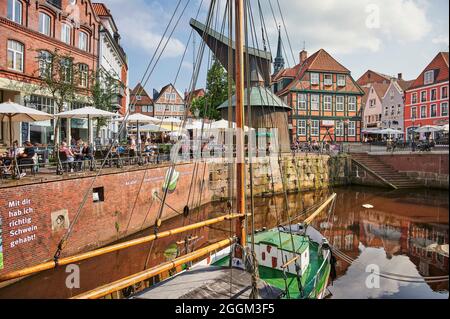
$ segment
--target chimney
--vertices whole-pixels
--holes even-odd
[[[308,54],[307,51],[303,50],[300,53],[300,64],[303,64],[306,60],[308,58]]]
[[[403,78],[402,73],[398,73],[398,80],[403,80]]]

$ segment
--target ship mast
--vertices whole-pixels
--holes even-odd
[[[236,92],[236,126],[237,130],[236,143],[236,151],[237,173],[236,177],[237,207],[237,214],[242,214],[245,216],[246,208],[246,194],[245,171],[245,151],[244,144],[245,140],[244,121],[244,25],[244,0],[235,0],[236,14],[235,22],[236,42],[235,69],[236,68],[235,76]],[[245,249],[247,238],[245,224],[245,217],[244,217],[239,218],[236,231],[240,240],[240,245]]]

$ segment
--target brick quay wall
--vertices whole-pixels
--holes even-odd
[[[109,244],[154,225],[161,207],[161,199],[164,193],[163,186],[169,166],[148,168],[143,167],[127,170],[107,170],[99,176],[93,185],[93,174],[67,177],[52,181],[28,183],[24,180],[21,185],[8,186],[2,185],[0,195],[0,255],[0,274],[28,267],[52,259],[60,241],[75,218],[83,198],[87,193],[88,199],[79,216],[63,252],[62,256],[67,256],[97,248]],[[253,167],[255,196],[270,196],[284,192],[280,169],[280,165],[285,177],[287,192],[294,192],[312,190],[348,184],[349,156],[330,157],[319,155],[282,156],[281,162],[275,157],[257,160]],[[228,195],[228,180],[227,163],[192,163],[177,165],[176,170],[178,178],[175,189],[169,192],[167,198],[168,206],[163,209],[162,221],[178,216],[186,205],[193,208],[215,201],[224,200]]]

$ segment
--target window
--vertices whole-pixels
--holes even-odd
[[[311,84],[314,85],[319,85],[320,81],[320,75],[317,73],[311,73]]]
[[[34,106],[37,110],[45,112],[50,114],[54,114],[55,110],[55,102],[53,99],[46,97],[34,95],[30,95],[30,105]]]
[[[61,80],[68,83],[72,81],[72,62],[70,59],[64,58],[66,59],[61,59],[60,64],[60,72]]]
[[[51,76],[52,58],[52,54],[47,51],[41,51],[39,54],[39,71],[40,77],[49,77]]]
[[[416,104],[418,102],[417,97],[417,93],[413,93],[412,96],[412,104]]]
[[[130,105],[130,112],[132,113],[136,112],[134,111],[136,110],[135,105]]]
[[[448,98],[448,86],[446,87],[442,87],[441,94],[441,99],[445,99]]]
[[[333,96],[328,95],[324,96],[324,110],[327,111],[331,111],[332,109],[332,97]]]
[[[416,107],[412,107],[411,110],[411,119],[416,119],[417,117],[417,109]]]
[[[338,75],[337,78],[337,83],[339,87],[344,87],[346,84],[346,76],[344,75]]]
[[[84,64],[80,64],[79,66],[80,76],[80,83],[81,87],[88,87],[89,68],[88,65]]]
[[[88,35],[84,32],[80,32],[79,35],[79,49],[83,50],[84,51],[88,51]]]
[[[317,120],[312,120],[311,123],[311,136],[318,137],[320,134],[320,122]]]
[[[430,70],[432,71],[427,71],[424,76],[424,84],[426,85],[433,84],[434,82],[434,70]]]
[[[63,41],[65,43],[70,45],[71,43],[71,27],[67,24],[62,24],[61,35],[61,41]]]
[[[448,110],[448,103],[446,102],[444,103],[442,103],[441,106],[441,115],[442,117],[447,116],[449,115]]]
[[[395,114],[395,106],[392,106],[391,109],[391,116],[394,116]]]
[[[311,110],[313,111],[317,111],[319,110],[319,106],[320,96],[315,94],[314,94],[312,95],[311,96]]]
[[[421,112],[420,117],[423,118],[427,118],[427,108],[426,106],[422,106],[421,108]]]
[[[324,84],[327,86],[331,86],[333,83],[333,79],[332,74],[325,74],[324,77]]]
[[[432,106],[431,104],[430,113],[430,117],[437,117],[437,106],[438,105],[434,104]]]
[[[393,89],[390,91],[390,99],[393,100],[395,96],[395,93]]]
[[[170,101],[175,101],[176,99],[176,94],[174,93],[166,93],[165,96],[166,99]]]
[[[301,136],[306,136],[307,131],[307,127],[306,122],[305,120],[300,120],[298,123],[298,135]]]
[[[24,66],[24,45],[19,42],[12,40],[8,40],[7,62],[8,68],[16,71],[23,72]]]
[[[421,102],[427,102],[427,93],[428,92],[425,91],[421,92]]]
[[[431,101],[436,101],[437,99],[437,91],[438,90],[434,89],[432,90],[431,91]]]
[[[389,112],[389,108],[387,107],[385,107],[385,116],[388,116]]]
[[[136,95],[136,99],[137,101],[141,101],[142,99],[141,95]]]
[[[336,127],[335,132],[336,136],[340,137],[344,136],[344,122],[340,121],[337,121],[336,123]]]
[[[356,122],[352,121],[349,122],[348,131],[348,135],[353,137],[356,136]]]
[[[93,191],[93,202],[96,203],[100,202],[104,202],[105,199],[104,194],[104,187],[100,187],[98,188],[94,188]]]
[[[307,95],[305,94],[298,94],[298,109],[301,110],[306,110],[307,108]]]
[[[357,98],[353,96],[349,97],[349,111],[351,112],[355,112],[357,109]]]
[[[340,112],[344,111],[344,97],[342,96],[338,96],[336,99],[336,111]]]
[[[50,16],[46,14],[41,12],[40,14],[39,12],[39,32],[45,35],[50,36],[51,34],[51,20]]]
[[[400,115],[401,115],[402,110],[402,106],[399,104],[397,108],[397,114]]]
[[[19,24],[22,24],[22,3],[18,0],[8,0],[7,14],[7,18],[10,20],[15,22]]]
[[[376,99],[372,99],[368,102],[370,102],[370,107],[372,107],[376,106]]]

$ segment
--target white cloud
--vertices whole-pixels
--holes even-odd
[[[156,2],[149,3],[143,0],[103,0],[111,11],[124,41],[128,47],[144,50],[147,54],[154,54],[157,48],[170,17],[174,8],[167,10]],[[185,46],[182,41],[172,36],[164,52],[162,58],[166,58],[177,57],[183,54]],[[165,38],[161,47],[166,43],[167,38]],[[180,30],[180,24],[176,30]]]
[[[443,44],[448,46],[449,44],[449,36],[447,35],[440,35],[432,39],[432,43],[439,45]]]
[[[299,50],[303,45],[303,41],[306,41],[307,47],[311,51],[323,48],[335,54],[347,54],[366,51],[379,52],[387,41],[393,41],[399,44],[410,42],[416,42],[424,39],[433,27],[426,15],[428,4],[422,0],[338,0],[280,0],[288,31],[295,51]],[[275,45],[276,33],[275,25],[270,8],[265,10],[266,24],[270,28],[272,45]],[[276,3],[272,1],[278,23],[282,23]]]

